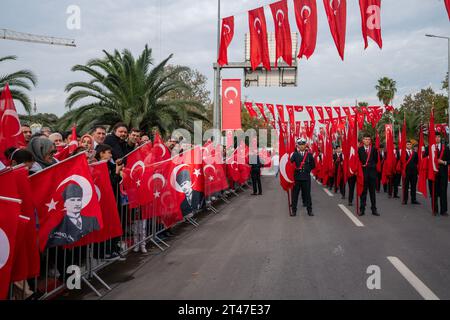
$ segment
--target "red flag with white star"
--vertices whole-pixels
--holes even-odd
[[[39,243],[41,251],[47,248],[61,246],[70,246],[77,242],[92,232],[100,230],[103,226],[102,214],[92,177],[88,165],[86,155],[82,153],[37,173],[29,178],[33,192],[33,199],[38,212],[39,230]]]
[[[263,7],[255,9],[248,12],[249,17],[250,41],[250,58],[252,69],[255,70],[262,63],[265,69],[269,70],[271,69],[270,64],[269,50],[267,34],[267,29],[265,16]]]
[[[297,24],[301,37],[301,45],[300,50],[298,56],[301,59],[304,55],[308,60],[315,51],[317,39],[317,9],[316,0],[294,0],[294,4]]]
[[[209,196],[220,191],[224,190],[228,188],[228,184],[224,167],[222,159],[222,146],[220,145],[214,146],[210,141],[202,148],[203,152],[203,167],[205,196]]]
[[[378,45],[381,50],[382,46],[381,25],[381,0],[359,0],[360,9],[361,13],[362,25],[362,31],[365,44],[365,50],[368,46],[368,37],[372,38]]]
[[[222,19],[222,21],[221,36],[218,63],[220,66],[227,65],[228,63],[228,48],[233,39],[234,35],[234,18],[235,17],[232,16]]]
[[[342,60],[344,60],[344,56],[346,33],[346,0],[323,0],[324,5],[331,33],[337,49],[340,56]]]
[[[222,130],[238,130],[242,128],[241,119],[241,79],[222,79]]]
[[[275,67],[279,66],[278,65],[278,60],[280,57],[290,66],[292,66],[293,59],[292,54],[292,42],[291,33],[288,15],[288,9],[287,0],[281,0],[270,5],[274,21],[275,31],[276,44],[276,48]]]

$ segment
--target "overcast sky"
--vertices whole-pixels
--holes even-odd
[[[72,65],[86,63],[89,59],[102,56],[102,50],[130,48],[137,56],[147,42],[152,49],[157,62],[173,53],[173,63],[185,65],[197,69],[209,78],[208,88],[213,92],[213,73],[212,64],[216,57],[217,0],[95,0],[57,0],[2,0],[2,11],[0,27],[18,31],[76,39],[77,47],[73,48],[0,40],[0,56],[18,55],[19,61],[1,64],[0,74],[24,68],[33,70],[38,76],[39,83],[30,96],[36,100],[39,112],[50,112],[60,115],[66,111],[64,86],[69,82],[83,79],[83,74],[70,72]],[[364,51],[358,0],[347,0],[347,37],[344,63],[340,60],[330,33],[322,1],[318,0],[318,41],[315,53],[310,59],[299,61],[299,86],[295,88],[244,88],[243,93],[248,99],[260,102],[305,105],[353,105],[356,99],[378,105],[374,86],[380,77],[387,76],[397,80],[398,94],[394,104],[399,105],[405,95],[429,86],[439,91],[447,69],[447,41],[424,37],[426,33],[450,36],[449,20],[442,0],[382,0],[382,21],[383,51],[369,39],[369,49]],[[256,7],[269,4],[274,1],[240,0],[222,0],[222,16],[236,15],[235,37],[230,47],[229,61],[244,61],[244,33],[248,32],[247,11]],[[69,30],[65,24],[69,16],[66,12],[69,5],[77,5],[81,10],[81,30]],[[288,0],[292,32],[298,32],[295,22],[292,0]],[[265,13],[269,31],[273,30],[273,22],[270,10],[266,7]],[[223,77],[242,77],[242,71],[223,71]],[[23,108],[18,105],[18,111],[22,114]]]

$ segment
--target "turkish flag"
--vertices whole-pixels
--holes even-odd
[[[129,204],[131,208],[135,208],[149,204],[151,199],[150,195],[148,191],[149,175],[145,167],[152,163],[152,143],[148,143],[135,150],[126,157],[127,161],[125,168],[123,170],[123,187],[128,197]]]
[[[242,125],[241,120],[241,79],[223,79],[222,82],[222,130],[237,130],[241,129]]]
[[[271,70],[270,64],[269,49],[267,36],[267,32],[266,21],[263,7],[262,7],[249,11],[250,46],[250,56],[251,66],[254,71],[262,63],[265,69]]]
[[[90,172],[85,154],[82,153],[37,173],[30,177],[31,188],[33,191],[33,199],[38,211],[39,231],[39,243],[41,251],[47,248],[61,246],[70,246],[77,242],[92,232],[101,230],[103,223],[101,210],[92,177]]]
[[[316,109],[319,115],[321,120],[323,121],[324,119],[324,114],[323,107],[317,106]]]
[[[9,290],[11,279],[12,270],[14,262],[14,256],[16,249],[17,232],[19,221],[19,216],[21,212],[20,201],[19,199],[13,199],[7,200],[3,198],[1,193],[0,196],[0,300],[6,300]]]
[[[257,118],[257,116],[258,116],[256,112],[253,108],[253,103],[249,102],[247,102],[246,101],[245,106],[251,118]]]
[[[429,126],[429,145],[428,168],[428,180],[433,181],[435,181],[435,177],[439,167],[438,162],[437,147],[436,142],[435,123],[434,114],[434,110],[431,111]]]
[[[238,182],[240,178],[240,174],[237,162],[237,150],[235,150],[231,156],[226,159],[226,172],[228,179],[229,179],[234,182]]]
[[[276,119],[274,105],[272,104],[266,104],[267,107],[272,116],[273,121],[274,120]]]
[[[390,177],[394,174],[396,163],[394,143],[393,128],[392,124],[386,124],[385,127],[386,147],[385,154],[385,158],[383,167],[382,178],[382,184],[388,183]]]
[[[372,38],[378,45],[381,50],[382,46],[381,25],[381,0],[359,0],[360,9],[361,13],[362,25],[362,31],[365,44],[365,50],[368,46],[368,41],[367,37]]]
[[[203,154],[203,169],[205,189],[205,195],[206,197],[210,196],[215,193],[216,193],[229,188],[224,167],[222,159],[222,147],[220,144],[215,147],[212,143],[208,143],[202,148]]]
[[[287,0],[281,0],[270,5],[274,21],[275,30],[276,46],[276,50],[275,67],[279,66],[278,65],[278,60],[280,57],[290,66],[292,66],[293,57],[292,56],[292,42],[290,26],[288,15],[288,9]]]
[[[249,177],[250,179],[251,168],[249,164],[249,151],[248,147],[245,143],[244,141],[241,141],[240,145],[238,146],[236,154],[239,173],[239,178],[237,182],[241,184],[243,184],[248,181]]]
[[[286,191],[288,191],[292,189],[295,183],[294,176],[294,172],[295,168],[293,163],[291,163],[290,158],[290,154],[288,150],[288,138],[286,134],[286,128],[281,125],[280,124],[279,143],[279,150],[280,162],[279,166],[280,174],[280,184],[282,188]]]
[[[400,162],[401,164],[401,169],[402,177],[405,178],[406,178],[406,152],[407,154],[406,147],[407,142],[406,123],[406,119],[404,118],[401,135],[401,141],[399,141],[399,145],[401,152],[400,150],[401,156]]]
[[[23,134],[22,134],[20,122],[8,84],[6,84],[0,96],[0,161],[6,164],[9,163],[9,159],[6,159],[4,152],[8,149],[12,147],[22,147],[26,146]]]
[[[32,191],[28,177],[28,171],[26,167],[22,165],[11,169],[0,176],[0,195],[14,198],[18,198],[22,201],[21,206],[21,212],[17,232],[17,237],[13,268],[11,277],[12,281],[20,281],[32,278],[39,275],[40,269],[40,262],[35,211],[35,206],[33,200]]]
[[[425,198],[427,198],[428,191],[427,186],[428,161],[428,160],[429,159],[424,157],[425,146],[424,141],[423,127],[421,126],[419,138],[418,154],[419,160],[419,165],[418,188],[417,186],[418,191],[422,193]]]
[[[256,105],[258,108],[266,123],[266,124],[269,123],[267,116],[265,114],[264,105],[260,103],[256,103]]]
[[[78,141],[77,137],[76,126],[73,126],[72,129],[69,146],[61,147],[57,148],[58,153],[54,156],[57,160],[62,161],[68,158],[75,152],[78,147]]]
[[[323,0],[324,5],[328,20],[331,33],[333,38],[339,54],[342,60],[344,60],[345,41],[346,35],[346,0]]]
[[[294,106],[287,105],[286,108],[288,112],[289,120],[289,121],[291,128],[295,128],[295,111]]]
[[[167,160],[171,158],[171,153],[167,146],[165,145],[163,140],[158,132],[156,132],[154,136],[153,146],[152,147],[150,160],[145,162],[146,165],[163,161]]]
[[[308,60],[315,51],[317,39],[317,9],[316,0],[294,0],[295,13],[297,25],[302,39],[301,44],[300,50],[298,56],[301,59],[304,55]]]
[[[311,121],[315,121],[315,117],[314,108],[311,106],[306,106],[306,109],[310,117]]]
[[[328,117],[328,119],[332,120],[333,118],[333,111],[331,107],[324,107],[327,113]]]
[[[284,109],[284,105],[276,105],[277,110],[280,121],[284,123],[285,122]]]
[[[232,16],[222,19],[221,37],[220,44],[220,48],[219,52],[218,63],[220,66],[227,65],[228,63],[228,48],[233,39],[234,35],[234,18],[235,17]]]
[[[449,18],[450,21],[450,0],[445,0],[445,4],[446,8]]]
[[[100,231],[95,231],[85,237],[73,246],[82,246],[94,243],[99,243],[118,237],[122,236],[123,232],[117,207],[117,202],[115,198],[109,175],[108,166],[106,162],[99,162],[88,165],[93,179],[94,185],[101,209],[103,223],[103,227]]]

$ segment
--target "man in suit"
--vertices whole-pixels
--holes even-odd
[[[341,192],[342,199],[345,199],[345,190],[344,167],[344,157],[342,152],[342,148],[339,146],[336,147],[336,152],[333,157],[334,165],[334,170],[335,188],[335,192],[336,194],[339,189],[340,194]]]
[[[360,216],[363,216],[365,213],[367,197],[368,191],[370,195],[372,215],[379,216],[376,205],[376,186],[377,172],[378,150],[372,146],[372,140],[370,134],[365,134],[363,140],[363,146],[358,149],[358,153],[360,161],[362,165],[364,178],[364,188],[361,197]]]
[[[295,184],[293,189],[292,210],[292,216],[296,216],[297,211],[298,199],[301,190],[302,195],[302,199],[304,200],[307,210],[309,216],[314,216],[312,210],[311,187],[311,172],[315,167],[315,163],[314,158],[312,154],[306,150],[306,139],[298,139],[296,149],[290,160],[291,162],[295,164],[295,174],[294,172]]]
[[[400,158],[401,158],[399,150],[397,145],[395,143],[394,150],[396,164],[395,167],[395,171],[389,180],[389,198],[399,199],[400,198],[398,194],[401,178]]]
[[[184,170],[180,171],[176,178],[177,182],[185,194],[185,198],[180,206],[182,213],[184,217],[192,217],[194,213],[202,209],[204,202],[204,193],[197,191],[192,188],[191,176],[189,170]]]
[[[448,186],[448,166],[450,162],[450,150],[441,140],[440,132],[436,132],[436,157],[438,165],[439,166],[438,171],[435,175],[435,182],[429,180],[429,185],[430,195],[432,195],[434,191],[434,201],[432,196],[432,202],[434,202],[434,213],[437,215],[438,211],[441,216],[448,216],[447,192]],[[428,157],[430,152],[429,147],[427,147],[424,156]]]
[[[253,194],[251,195],[262,195],[261,174],[261,167],[263,167],[263,165],[257,152],[253,153],[255,154],[250,155],[249,160],[251,168],[251,176],[253,188]]]
[[[64,190],[62,195],[64,200],[64,205],[66,214],[60,224],[50,232],[47,244],[47,248],[73,244],[94,231],[100,230],[99,223],[95,217],[87,217],[81,215],[83,192],[82,188],[75,184],[69,184]]]
[[[418,154],[412,149],[412,145],[411,141],[407,141],[406,146],[406,154],[405,173],[405,177],[403,189],[403,200],[402,204],[406,205],[408,201],[408,193],[410,188],[411,199],[411,203],[416,205],[420,203],[416,199],[416,191],[418,179]]]

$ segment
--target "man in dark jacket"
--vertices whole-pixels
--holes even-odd
[[[360,216],[363,216],[365,213],[367,197],[368,191],[370,195],[372,214],[375,216],[379,216],[376,205],[376,185],[377,173],[378,151],[377,149],[373,147],[371,137],[368,133],[364,135],[363,143],[364,145],[358,149],[358,153],[361,164],[362,164],[364,180],[364,188],[361,197]]]
[[[431,196],[434,191],[434,213],[437,214],[438,212],[443,216],[448,216],[447,192],[448,186],[448,166],[450,162],[450,150],[441,140],[440,132],[436,132],[436,145],[435,149],[437,162],[439,166],[438,171],[435,175],[435,182],[429,180],[429,188]],[[424,156],[427,157],[429,156],[429,147],[427,147]],[[438,199],[440,200],[438,203]]]
[[[295,163],[295,174],[294,172],[295,183],[293,191],[292,208],[292,216],[296,216],[297,211],[298,199],[300,192],[302,192],[302,199],[304,199],[307,210],[309,216],[314,216],[312,210],[311,187],[311,172],[315,167],[315,163],[314,158],[312,154],[306,150],[306,139],[299,139],[297,142],[297,146],[295,151],[291,158],[291,163]]]
[[[121,159],[128,154],[127,138],[128,136],[128,129],[126,125],[122,123],[117,123],[113,128],[112,134],[107,136],[104,143],[108,145],[112,148],[112,156],[114,161]]]
[[[335,193],[337,193],[338,189],[341,194],[342,199],[345,199],[345,191],[346,185],[345,187],[344,170],[344,157],[342,152],[342,148],[340,146],[336,146],[336,152],[333,156],[334,166],[334,177],[335,189]]]
[[[403,189],[403,200],[402,204],[406,205],[408,201],[408,196],[409,188],[411,191],[411,203],[416,205],[420,203],[416,199],[416,191],[418,179],[418,153],[412,150],[412,145],[411,141],[407,141],[406,146],[406,156],[405,173],[405,177]]]
[[[251,195],[262,195],[261,173],[261,169],[263,165],[257,152],[256,153],[249,156],[249,160],[251,168],[251,176],[253,188],[253,194]]]

